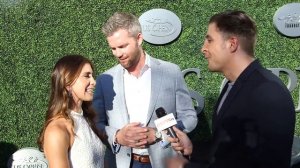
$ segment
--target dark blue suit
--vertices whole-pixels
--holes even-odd
[[[190,163],[184,167],[199,167],[222,168],[290,168],[291,151],[293,140],[295,121],[295,111],[292,98],[288,90],[278,77],[273,74],[268,70],[262,67],[256,59],[244,70],[235,82],[217,115],[216,110],[222,97],[226,90],[228,85],[224,87],[216,105],[212,123],[212,139],[206,157],[209,158],[208,162],[199,164],[194,163]],[[201,149],[193,149],[196,150],[203,150]]]

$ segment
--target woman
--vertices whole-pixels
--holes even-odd
[[[104,142],[105,138],[104,134],[99,132],[96,128],[94,121],[95,114],[91,106],[91,102],[93,98],[93,94],[96,83],[93,77],[93,70],[92,63],[85,57],[78,55],[68,55],[61,58],[56,64],[51,76],[51,94],[45,122],[44,126],[38,140],[39,147],[44,152],[49,164],[49,168],[70,167],[91,167],[104,168],[104,146],[102,142]]]

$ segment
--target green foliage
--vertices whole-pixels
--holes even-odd
[[[224,79],[220,74],[211,73],[207,69],[207,63],[200,51],[206,31],[208,18],[215,13],[228,9],[237,9],[244,10],[256,20],[259,32],[256,55],[266,67],[284,67],[294,71],[300,64],[300,42],[299,38],[292,39],[283,36],[276,32],[272,23],[273,15],[280,6],[293,1],[272,0],[257,0],[249,1],[227,0],[223,1],[215,0],[154,0],[150,1],[142,0],[86,0],[72,0],[68,1],[58,0],[0,0],[0,106],[0,167],[5,167],[7,159],[16,149],[30,146],[37,147],[36,140],[43,123],[48,101],[50,82],[50,74],[54,64],[59,58],[66,54],[83,54],[94,62],[97,74],[101,73],[116,63],[100,30],[101,26],[111,14],[117,11],[125,11],[140,15],[148,10],[155,8],[164,8],[175,12],[181,20],[183,28],[181,35],[176,41],[164,46],[157,46],[144,42],[144,46],[147,52],[155,57],[178,64],[182,69],[191,68],[201,68],[201,79],[189,74],[186,79],[189,87],[205,97],[205,108],[201,116],[197,130],[192,133],[194,139],[206,139],[209,135],[211,114],[212,108],[219,93],[220,82]],[[296,134],[300,136],[300,120],[298,114],[296,130]],[[299,92],[294,90],[293,95],[296,106],[299,96]]]

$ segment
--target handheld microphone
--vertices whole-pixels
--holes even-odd
[[[158,130],[158,131],[167,130],[168,134],[169,135],[173,138],[177,138],[177,136],[175,132],[172,127],[172,126],[177,124],[176,120],[173,114],[174,113],[171,113],[167,115],[164,109],[165,108],[159,107],[160,108],[156,109],[156,114],[159,119],[158,119],[154,121],[156,126]]]
[[[172,127],[173,126],[177,124],[177,122],[173,114],[174,113],[166,114],[166,113],[164,109],[165,108],[159,107],[160,108],[156,109],[156,114],[158,118],[154,122],[156,126],[158,131],[167,130],[167,134],[173,138],[177,138],[177,136],[175,132]],[[183,151],[178,151],[179,156],[180,155],[183,155]]]

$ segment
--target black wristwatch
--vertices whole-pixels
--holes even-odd
[[[156,130],[155,135],[155,139],[156,137],[155,142],[158,142],[162,140],[162,136],[161,132]]]

